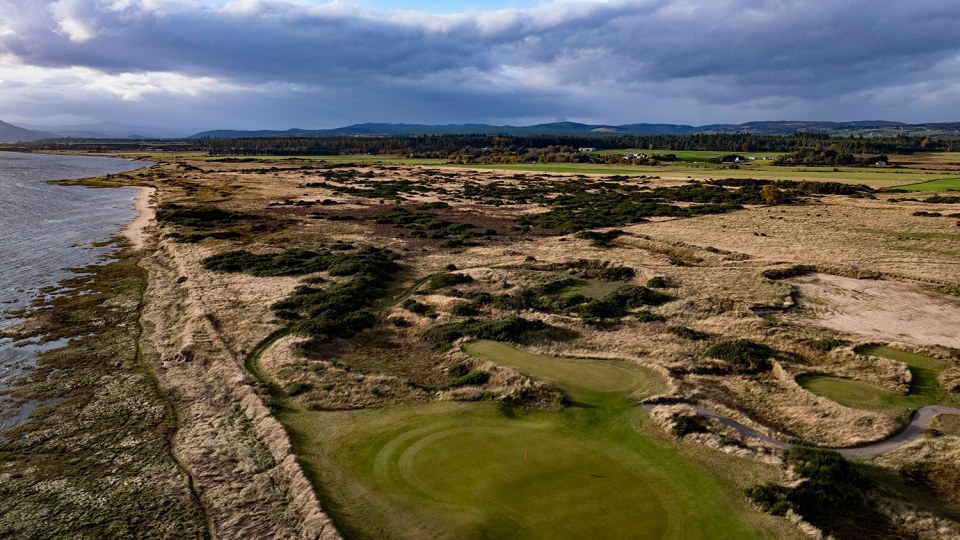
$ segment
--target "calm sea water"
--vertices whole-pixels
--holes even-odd
[[[13,311],[27,307],[42,294],[41,289],[52,287],[69,275],[67,269],[86,266],[100,261],[110,248],[96,247],[91,244],[107,241],[136,216],[132,202],[138,191],[134,188],[91,188],[48,184],[50,180],[76,179],[122,172],[144,167],[145,163],[123,159],[0,152],[0,331],[16,322]],[[60,344],[12,343],[8,340],[0,340],[0,390],[9,387],[10,381],[29,369],[37,352]],[[0,404],[0,430],[16,423],[31,407],[22,405],[16,412]]]

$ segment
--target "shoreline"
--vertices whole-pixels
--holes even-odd
[[[145,230],[155,217],[155,210],[151,204],[151,200],[157,188],[151,187],[138,186],[139,193],[133,199],[134,209],[138,214],[132,221],[125,226],[122,232],[123,236],[129,241],[133,249],[140,250],[144,247],[146,236]]]

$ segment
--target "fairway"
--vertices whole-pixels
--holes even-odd
[[[929,181],[892,187],[891,189],[906,191],[949,191],[960,190],[960,178],[944,178]]]
[[[858,406],[890,406],[908,409],[915,409],[923,406],[940,402],[944,399],[945,393],[938,383],[937,372],[947,366],[944,361],[928,356],[879,345],[858,346],[855,350],[858,354],[878,356],[906,364],[911,373],[911,383],[907,394],[900,394],[866,383],[849,379],[815,375],[800,375],[796,380],[801,386],[811,392],[833,400]]]
[[[464,403],[444,402],[366,410],[336,412],[289,410],[278,415],[290,433],[302,463],[348,538],[684,538],[761,538],[773,535],[733,488],[665,443],[644,435],[637,429],[647,414],[627,397],[648,395],[663,389],[666,381],[656,372],[624,362],[557,358],[529,353],[503,343],[476,340],[463,348],[469,354],[515,368],[536,377],[555,382],[576,404],[559,412],[529,410],[495,402]]]

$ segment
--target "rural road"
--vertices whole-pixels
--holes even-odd
[[[888,439],[858,447],[840,448],[835,449],[846,458],[861,458],[873,456],[894,450],[915,440],[922,435],[934,416],[941,414],[947,414],[960,415],[960,409],[941,405],[929,405],[921,408],[914,412],[911,421],[904,429]],[[744,436],[758,439],[783,450],[789,450],[793,444],[766,436],[734,420],[709,410],[697,407],[696,412],[704,417],[716,420],[722,424],[731,428]]]

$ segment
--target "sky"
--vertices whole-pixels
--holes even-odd
[[[38,125],[66,125],[107,121],[162,128],[185,135],[207,129],[320,129],[365,122],[531,124],[562,119],[587,123],[737,123],[759,120],[891,120],[909,122],[960,121],[960,7],[955,0],[880,2],[873,0],[632,0],[585,1],[495,0],[477,1],[301,0],[0,0],[0,120]]]

